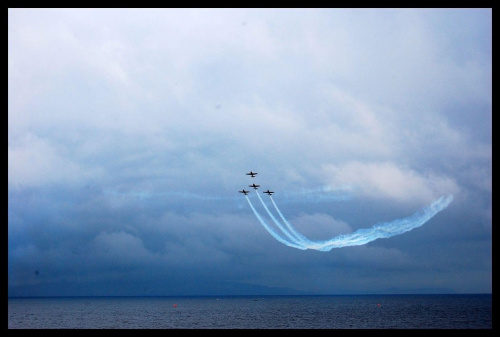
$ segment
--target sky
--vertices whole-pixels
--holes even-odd
[[[302,295],[442,293],[492,293],[492,9],[8,9],[8,296],[143,296]],[[275,238],[266,228],[286,220],[300,236],[314,242],[328,242],[389,225],[398,226],[430,210],[441,199],[449,202],[410,230],[358,244],[319,250]],[[261,192],[267,189],[275,192],[271,198]],[[257,191],[247,186],[253,183],[261,185]],[[251,190],[247,197],[237,191]],[[245,173],[259,172],[253,179]]]

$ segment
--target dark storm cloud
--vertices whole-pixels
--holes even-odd
[[[492,170],[492,90],[491,9],[276,9],[154,9],[9,9],[8,213],[9,295],[156,295],[278,292],[331,293],[395,292],[491,292]],[[421,227],[392,238],[326,252],[295,250],[274,240],[257,221],[243,196],[236,192],[254,181],[276,192],[273,197],[288,220],[303,233],[320,240],[412,215],[443,195],[454,194],[452,204]],[[244,175],[250,170],[260,172],[254,180]]]

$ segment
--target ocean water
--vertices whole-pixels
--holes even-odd
[[[274,296],[196,297],[82,297],[60,298],[8,298],[8,329],[65,329],[69,328],[84,329],[492,329],[492,295],[488,295],[364,295],[342,296]]]

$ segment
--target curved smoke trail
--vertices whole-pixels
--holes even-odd
[[[290,231],[287,231],[273,215],[268,208],[262,199],[260,195],[259,195],[256,190],[256,193],[260,201],[267,213],[279,229],[292,241],[296,244],[302,246],[304,246],[300,239],[290,233]]]
[[[429,206],[407,218],[394,220],[395,221],[377,224],[370,228],[364,229],[360,229],[350,234],[340,235],[329,240],[323,241],[317,241],[315,245],[306,248],[315,249],[323,251],[329,251],[334,248],[339,248],[349,246],[362,245],[380,238],[387,238],[404,233],[413,229],[421,226],[450,204],[453,199],[452,194],[447,197],[441,197]]]
[[[436,200],[429,206],[409,217],[388,222],[377,224],[370,228],[366,228],[360,229],[350,234],[340,235],[325,241],[313,241],[308,239],[293,229],[293,227],[285,218],[282,214],[272,198],[271,199],[278,213],[289,230],[300,239],[300,247],[294,246],[300,249],[313,249],[321,251],[329,251],[334,248],[340,248],[350,246],[363,245],[380,238],[387,238],[404,233],[413,229],[421,226],[442,210],[446,208],[453,200],[453,196],[449,194],[446,198],[443,196]],[[256,215],[262,223],[263,221],[253,207],[247,197],[250,204]]]
[[[293,227],[286,219],[280,211],[273,199],[271,195],[270,198],[277,212],[291,233],[296,236],[302,246],[305,246],[314,245],[314,243],[298,232],[293,228]]]
[[[245,195],[246,198],[253,212],[259,221],[266,230],[278,241],[288,246],[303,250],[308,249],[298,245],[292,243],[288,241],[283,238],[271,228],[269,227],[265,221],[261,218],[260,214],[256,211],[249,198]]]

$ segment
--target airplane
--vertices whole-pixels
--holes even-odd
[[[255,172],[255,173],[251,171],[248,173],[245,174],[248,175],[249,175],[253,178],[259,173]]]
[[[243,189],[244,190],[238,192],[245,194],[243,195],[247,195],[250,191],[247,191]]]
[[[275,192],[267,190],[262,193],[266,193],[270,196]]]
[[[249,187],[253,187],[255,190],[259,188],[257,187],[260,187],[260,185],[256,185],[255,183],[251,185],[249,185]]]

